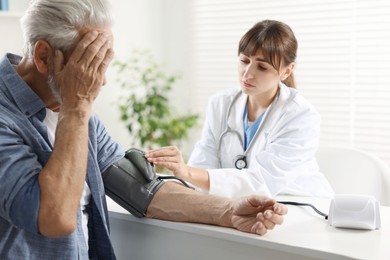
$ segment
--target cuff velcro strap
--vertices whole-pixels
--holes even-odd
[[[164,182],[159,178],[157,176],[153,169],[153,166],[145,159],[143,151],[133,148],[131,148],[126,152],[125,157],[110,166],[102,175],[106,194],[117,203],[134,215],[138,217],[144,217],[148,207],[155,194]]]

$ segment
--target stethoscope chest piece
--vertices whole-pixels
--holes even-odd
[[[234,164],[236,168],[240,170],[246,168],[247,166],[246,156],[244,155],[238,155],[234,160]]]

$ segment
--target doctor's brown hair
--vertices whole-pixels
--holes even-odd
[[[238,50],[238,55],[243,54],[247,56],[253,56],[259,51],[261,51],[265,59],[279,72],[280,66],[287,66],[295,61],[297,53],[298,44],[294,34],[290,27],[286,24],[279,21],[271,20],[264,20],[257,23],[247,32],[243,36],[240,40]],[[293,72],[289,77],[282,82],[290,87],[295,88],[295,84]]]

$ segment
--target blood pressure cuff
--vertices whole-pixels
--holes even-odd
[[[102,175],[106,194],[117,203],[134,215],[138,217],[144,217],[148,207],[155,194],[163,184],[165,182],[157,176],[153,168],[152,164],[148,162],[144,156],[144,152],[136,148],[132,148],[125,152],[125,157],[110,166]]]

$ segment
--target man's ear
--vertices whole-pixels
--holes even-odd
[[[49,72],[49,66],[53,61],[53,56],[54,54],[53,49],[47,41],[42,40],[38,40],[35,44],[34,49],[33,59],[37,69],[40,73],[44,74]]]

